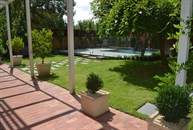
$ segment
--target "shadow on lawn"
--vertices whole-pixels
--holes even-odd
[[[53,80],[59,78],[59,76],[57,74],[53,73],[52,74],[45,76],[37,76],[38,79],[46,81],[51,80]]]
[[[110,68],[110,71],[114,71],[115,72],[120,73],[123,78],[123,80],[134,85],[145,87],[145,88],[153,90],[154,88],[157,84],[158,83],[153,77],[156,75],[162,76],[169,71],[169,69],[168,67],[161,64],[161,62],[152,62],[134,61],[126,61],[125,64],[112,68]]]

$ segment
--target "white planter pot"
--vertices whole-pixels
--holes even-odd
[[[38,73],[39,76],[50,75],[51,65],[51,63],[43,63],[45,64],[40,63],[36,63],[36,65]]]
[[[13,62],[14,66],[17,65],[21,65],[22,63],[22,57],[24,56],[20,55],[16,55],[18,56],[14,55],[13,58]]]
[[[96,94],[92,94],[85,92],[80,94],[81,96],[81,110],[86,113],[94,117],[96,117],[108,111],[109,111],[109,104],[108,102],[110,93],[102,90],[98,91]]]

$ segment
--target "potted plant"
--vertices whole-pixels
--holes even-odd
[[[2,39],[0,39],[0,65],[1,63],[2,57],[6,52],[6,51],[2,43]]]
[[[34,29],[32,32],[33,44],[32,43],[33,48],[33,52],[35,57],[40,57],[42,61],[40,62],[42,63],[36,63],[36,65],[39,76],[44,75],[50,75],[51,66],[51,62],[45,62],[44,60],[47,56],[51,55],[52,49],[52,36],[53,34],[51,30],[43,29],[39,31],[39,30]]]
[[[22,61],[22,57],[24,57],[22,55],[18,55],[20,50],[24,48],[24,43],[22,38],[18,36],[14,36],[14,39],[13,37],[11,44],[12,42],[12,48],[15,55],[13,55],[13,64],[16,65],[21,65]],[[9,44],[7,40],[7,46]]]
[[[81,93],[81,110],[86,113],[94,117],[96,117],[108,111],[109,111],[109,106],[108,101],[110,93],[103,90],[99,90],[103,87],[103,81],[98,75],[94,73],[90,73],[87,77],[86,85],[87,91]]]

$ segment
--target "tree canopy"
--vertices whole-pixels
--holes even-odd
[[[32,28],[60,28],[65,25],[63,18],[63,16],[67,14],[66,0],[31,0],[31,14]],[[26,25],[25,22],[25,0],[16,0],[10,4],[10,8],[11,18],[12,24],[15,23],[14,25],[21,27],[23,27]]]
[[[31,8],[32,22],[32,26],[34,26],[34,28],[57,28],[64,27],[65,25],[64,23],[63,16],[67,14],[67,4],[66,0],[31,0]]]
[[[67,14],[67,0],[30,0],[31,13],[31,17],[32,29],[40,29],[44,28],[51,29],[58,29],[60,30],[65,28],[66,27],[66,23],[63,19],[63,16]],[[23,37],[24,37],[26,32],[27,32],[26,21],[25,2],[25,0],[14,0],[10,5],[9,3],[10,11],[10,20],[11,24],[12,38],[15,34],[16,35]],[[4,8],[0,10],[0,34],[1,32],[3,38],[3,42],[5,43],[7,38],[6,27],[5,10]]]
[[[2,41],[2,45],[3,43],[5,48],[5,45],[7,37],[6,26],[5,22],[6,24],[5,14],[2,12],[0,12],[0,38]]]
[[[167,34],[166,32],[174,31],[173,24],[179,22],[176,16],[179,15],[179,0],[94,0],[91,4],[91,9],[96,19],[97,18],[99,22],[99,32],[100,36],[104,36],[102,35],[109,36],[115,35],[117,36],[130,35],[134,33],[142,33],[163,34]]]
[[[75,25],[75,29],[89,31],[97,31],[98,25],[98,24],[93,21],[94,20],[91,19],[87,20],[82,20],[78,21],[77,25]]]
[[[63,21],[63,16],[66,15],[67,11],[67,5],[66,0],[31,0],[31,16],[32,28],[50,28],[48,29],[57,28],[64,28],[66,25],[64,19]],[[23,35],[26,30],[26,19],[25,4],[25,0],[14,0],[10,5],[10,12],[11,26],[13,35],[15,35],[15,33],[18,35]],[[2,12],[5,16],[5,10],[2,10]]]
[[[155,36],[153,37],[157,37],[159,43],[162,59],[162,63],[165,64],[167,63],[165,56],[164,47],[164,43],[168,33],[172,33],[176,31],[173,25],[175,24],[179,24],[180,4],[180,0],[95,0],[91,2],[91,9],[95,17],[99,22],[99,32],[98,32],[100,37],[123,36],[130,36],[132,35],[139,36],[143,35],[145,37],[145,41],[142,45],[141,50],[141,55],[143,56],[145,51],[145,47],[149,38]]]

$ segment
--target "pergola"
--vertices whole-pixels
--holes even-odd
[[[67,4],[68,20],[68,50],[69,56],[68,54],[69,60],[69,77],[70,85],[69,90],[71,94],[75,93],[74,80],[74,39],[73,22],[73,0],[67,0]],[[25,0],[26,14],[27,23],[27,27],[28,45],[28,50],[30,65],[30,72],[31,76],[34,76],[34,66],[33,59],[32,44],[31,27],[30,4],[29,0]],[[7,27],[8,37],[9,47],[10,63],[10,67],[12,68],[14,67],[13,62],[12,56],[13,54],[12,50],[11,37],[10,19],[9,12],[9,4],[15,0],[3,0],[1,1],[0,2],[0,9],[4,7],[6,8],[6,13]]]
[[[74,74],[74,40],[73,21],[73,0],[67,0],[67,9],[68,29],[68,49],[69,69],[69,80],[70,84],[69,87],[69,91],[71,94],[75,93]],[[27,29],[28,39],[28,46],[29,54],[30,68],[31,76],[34,76],[34,66],[33,59],[32,44],[31,27],[30,8],[30,4],[29,0],[25,0],[26,8]],[[189,36],[185,34],[181,34],[180,38],[179,39],[179,45],[178,60],[177,58],[178,64],[180,64],[184,63],[188,60],[189,50],[189,44],[190,40]],[[6,8],[7,29],[8,34],[9,48],[9,52],[11,65],[9,66],[13,67],[12,53],[11,36],[10,26],[9,13],[9,4],[15,0],[3,0],[1,1],[0,2],[0,9],[4,7]],[[181,0],[181,19],[185,20],[185,21],[189,18],[187,17],[192,17],[192,8],[193,0]],[[174,84],[182,86],[186,84],[186,70],[182,70],[177,74],[176,79],[176,83]],[[190,32],[190,29],[185,28],[185,23],[181,22],[181,24],[184,28],[185,32]]]
[[[28,44],[29,55],[30,63],[30,68],[31,76],[34,76],[34,70],[33,61],[32,48],[32,44],[31,29],[31,24],[30,11],[30,7],[29,0],[25,0],[26,4],[26,14],[27,24],[27,28]],[[9,44],[9,48],[10,62],[11,63],[10,67],[12,68],[14,67],[13,63],[13,59],[12,57],[13,53],[12,51],[11,36],[10,22],[9,9],[9,4],[15,0],[2,0],[4,1],[0,1],[0,9],[5,6],[6,10],[6,14],[7,26],[8,40]]]
[[[186,34],[191,31],[190,29],[186,28],[186,26],[184,22],[181,22],[181,24],[185,33],[181,34],[179,40],[179,48],[177,61],[179,65],[180,64],[185,63],[188,59],[189,53],[189,49],[190,37]],[[192,11],[193,7],[192,9],[193,4],[193,0],[181,0],[181,19],[185,20],[184,21],[188,20],[188,18],[192,17],[192,13],[193,9]],[[187,73],[186,70],[182,69],[177,75],[176,77],[175,84],[180,86],[184,86],[186,83],[186,77]]]
[[[8,36],[9,48],[9,53],[10,57],[11,67],[13,67],[12,51],[11,40],[11,36],[10,25],[9,12],[9,8],[8,4],[14,1],[12,0],[8,0],[10,1],[0,1],[0,9],[4,7],[4,5],[6,9],[6,13],[7,27]]]

